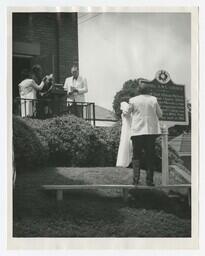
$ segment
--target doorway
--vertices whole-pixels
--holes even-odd
[[[32,57],[28,56],[24,57],[24,56],[21,57],[17,56],[13,56],[12,76],[12,96],[14,100],[17,97],[19,97],[19,92],[18,85],[22,80],[21,72],[25,69],[30,70],[31,68],[31,61]]]

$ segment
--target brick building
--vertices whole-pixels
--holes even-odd
[[[12,21],[13,49],[13,97],[18,96],[18,84],[21,80],[21,71],[26,68],[29,69],[35,64],[39,64],[43,67],[44,74],[53,73],[55,77],[56,83],[63,83],[65,79],[69,74],[71,66],[74,64],[78,64],[78,42],[77,19],[77,13],[13,13]]]

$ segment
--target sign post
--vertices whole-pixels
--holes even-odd
[[[168,148],[168,129],[165,123],[161,129],[162,133],[162,185],[168,185],[169,183],[169,169]]]

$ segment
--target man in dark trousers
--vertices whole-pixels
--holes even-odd
[[[146,184],[149,186],[154,186],[153,179],[154,171],[153,173],[154,157],[155,150],[154,146],[156,136],[160,134],[161,132],[159,120],[162,116],[162,112],[158,103],[156,97],[149,95],[149,86],[144,79],[139,82],[139,95],[129,99],[129,114],[132,114],[131,131],[131,138],[133,146],[133,161],[132,159],[133,167],[133,184],[136,185],[139,183],[140,175],[140,161],[143,149],[144,150],[147,167],[147,171]]]

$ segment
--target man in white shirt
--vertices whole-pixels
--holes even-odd
[[[67,78],[66,79],[64,85],[64,90],[68,91],[67,92],[67,101],[69,102],[73,102],[71,109],[72,114],[74,114],[82,118],[83,116],[83,104],[81,103],[85,102],[85,93],[89,92],[88,91],[87,83],[86,79],[85,79],[80,76],[79,75],[78,67],[75,65],[71,68],[71,72],[72,76]]]
[[[159,120],[162,116],[162,112],[158,103],[156,97],[149,95],[149,85],[142,80],[139,86],[139,95],[129,99],[129,113],[132,113],[131,132],[131,136],[133,147],[133,172],[134,170],[133,177],[133,184],[136,185],[139,183],[140,175],[140,160],[142,152],[144,149],[147,166],[147,171],[146,184],[153,187],[153,176],[154,172],[153,171],[155,147],[155,137],[161,133],[160,127]]]

